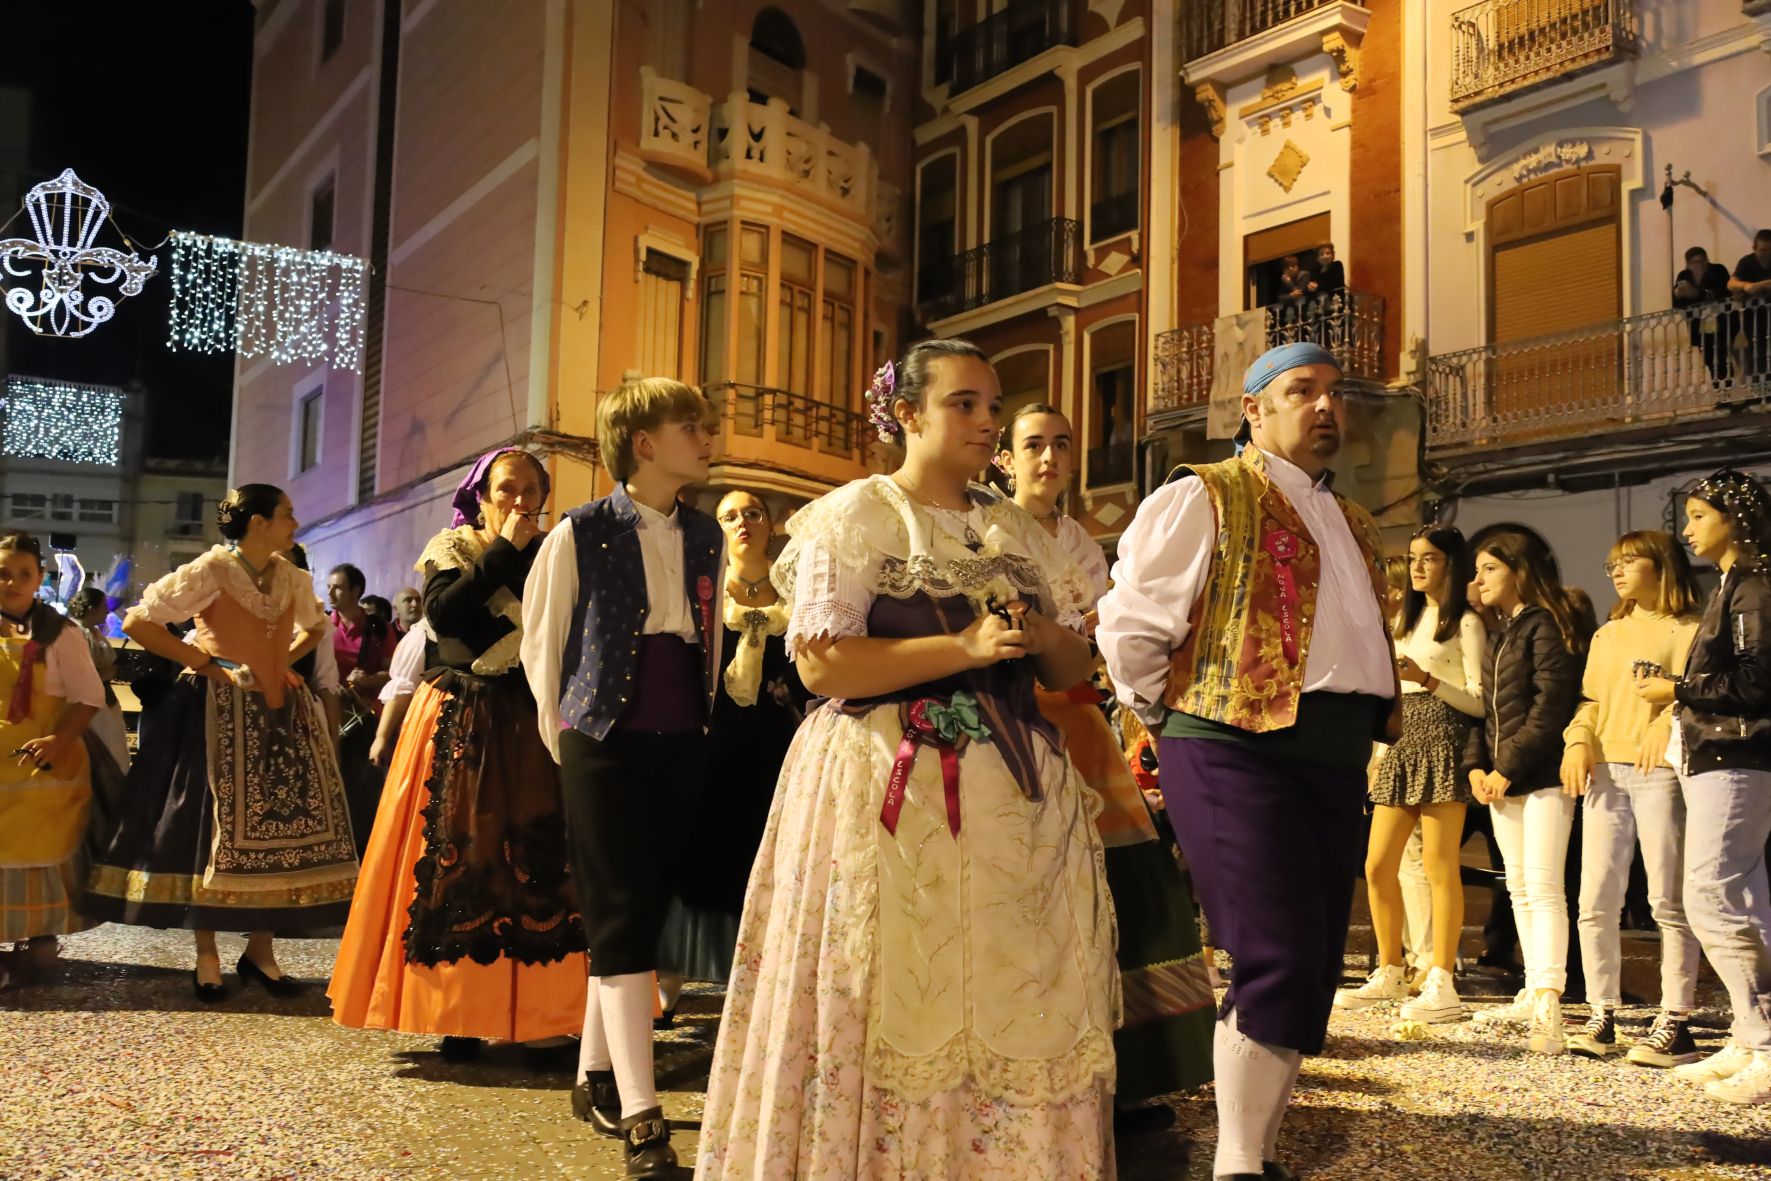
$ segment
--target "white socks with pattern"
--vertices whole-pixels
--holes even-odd
[[[1219,1177],[1240,1174],[1261,1175],[1264,1161],[1274,1159],[1278,1134],[1301,1063],[1301,1052],[1255,1041],[1238,1031],[1234,1011],[1217,1022],[1214,1035],[1214,1065],[1219,1134],[1212,1172]]]

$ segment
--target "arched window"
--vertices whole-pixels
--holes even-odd
[[[768,7],[759,12],[753,24],[749,45],[747,88],[752,102],[765,103],[771,98],[783,99],[794,114],[798,115],[803,95],[803,73],[807,61],[804,44],[793,20],[778,8]]]

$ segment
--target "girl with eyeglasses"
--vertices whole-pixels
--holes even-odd
[[[1485,630],[1465,599],[1471,561],[1462,533],[1450,526],[1429,526],[1417,532],[1409,547],[1410,581],[1393,632],[1403,696],[1403,735],[1385,753],[1370,786],[1373,814],[1365,874],[1380,964],[1363,986],[1337,994],[1336,1007],[1357,1010],[1388,1002],[1402,1002],[1403,1018],[1431,1023],[1459,1020],[1464,1010],[1453,979],[1463,915],[1463,897],[1459,866],[1465,810],[1474,797],[1459,767],[1481,708]],[[1419,998],[1409,1001],[1402,944],[1404,913],[1400,870],[1406,847],[1418,823],[1421,832],[1423,863],[1432,898],[1432,931],[1438,933]]]
[[[1604,568],[1619,597],[1607,623],[1595,634],[1583,677],[1582,701],[1567,731],[1560,774],[1565,794],[1584,798],[1578,929],[1590,1015],[1586,1026],[1568,1039],[1571,1053],[1602,1059],[1625,1050],[1616,1035],[1616,1013],[1622,999],[1619,925],[1635,844],[1641,844],[1653,915],[1661,933],[1661,1012],[1647,1037],[1627,1050],[1629,1062],[1650,1067],[1671,1067],[1699,1057],[1687,1026],[1694,1005],[1699,948],[1683,913],[1681,879],[1684,805],[1676,775],[1665,759],[1673,711],[1646,703],[1635,693],[1636,669],[1645,667],[1681,675],[1696,627],[1697,586],[1685,553],[1670,535],[1659,531],[1626,532],[1612,547]]]

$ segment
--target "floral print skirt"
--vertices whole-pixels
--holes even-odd
[[[1112,911],[1094,817],[1101,804],[1061,752],[1039,739],[1040,799],[1024,794],[991,741],[968,742],[958,757],[960,830],[951,832],[939,752],[918,750],[893,834],[880,822],[887,784],[905,732],[896,706],[853,715],[828,704],[807,718],[789,752],[749,886],[706,1104],[696,1177],[756,1181],[851,1181],[862,1178],[974,1181],[1095,1181],[1115,1175],[1111,1128],[1112,1036],[1121,1010]]]

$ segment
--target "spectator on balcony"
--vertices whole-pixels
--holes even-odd
[[[1317,250],[1317,270],[1313,276],[1307,276],[1306,287],[1309,294],[1323,300],[1341,294],[1346,288],[1344,264],[1337,259],[1335,248],[1332,244],[1325,244]]]
[[[1337,349],[1351,337],[1351,325],[1345,298],[1346,284],[1344,266],[1337,258],[1333,244],[1325,244],[1317,250],[1317,270],[1305,283],[1309,297],[1304,312],[1317,321],[1309,338],[1333,350]]]
[[[1728,284],[1729,291],[1750,301],[1738,314],[1746,339],[1746,372],[1748,380],[1761,382],[1771,378],[1771,228],[1761,229],[1755,234],[1752,251],[1740,259]]]
[[[1731,374],[1730,349],[1737,320],[1735,314],[1725,306],[1729,297],[1730,277],[1726,268],[1710,262],[1704,248],[1694,245],[1685,252],[1686,268],[1678,272],[1673,291],[1673,307],[1687,310],[1691,346],[1700,349],[1706,368],[1716,384],[1725,381]]]

